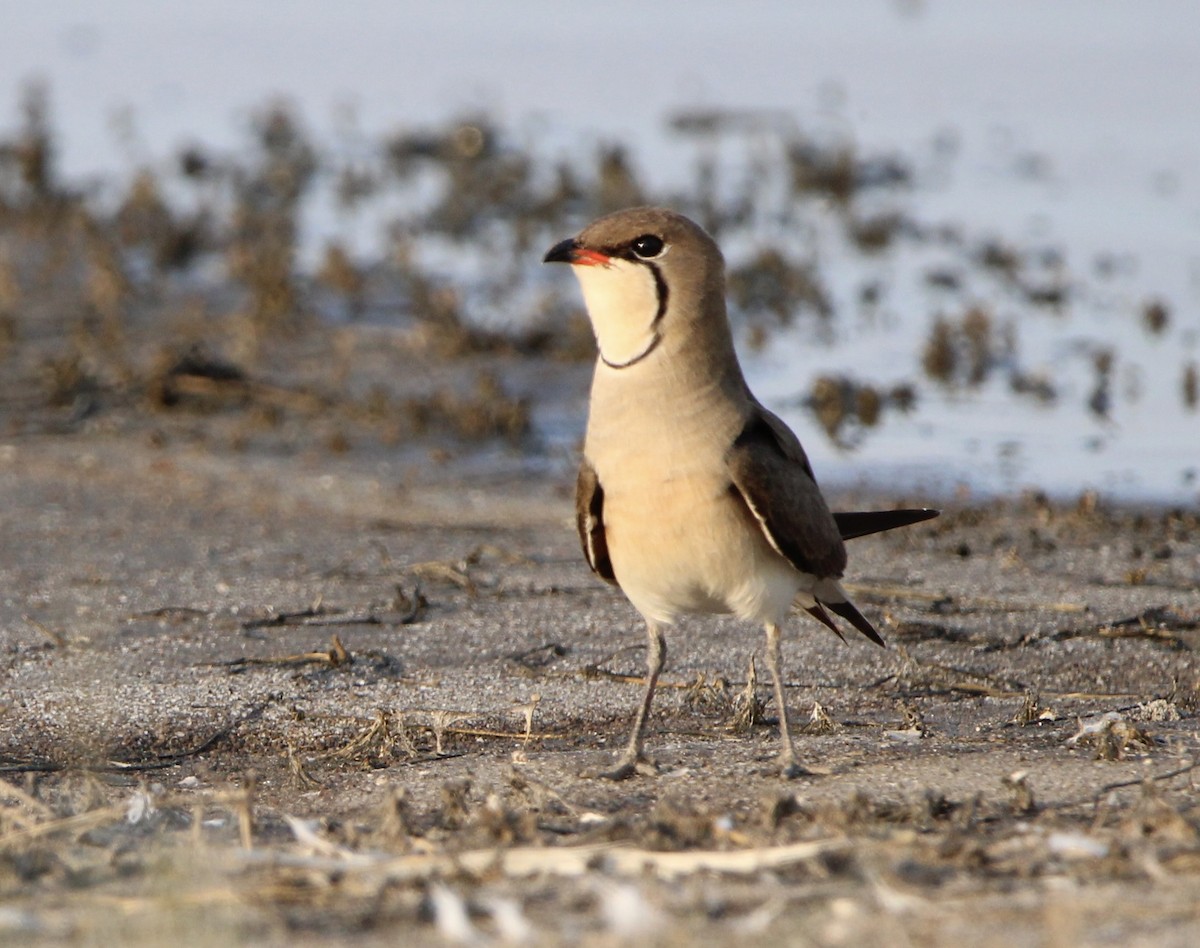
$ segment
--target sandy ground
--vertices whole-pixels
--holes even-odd
[[[158,945],[467,943],[941,945],[1191,945],[1200,943],[1200,810],[1195,806],[1200,698],[1200,522],[1195,511],[1119,508],[1093,496],[984,503],[968,497],[835,496],[835,508],[941,503],[940,520],[851,544],[850,590],[891,644],[842,643],[805,617],[786,636],[787,693],[806,776],[784,782],[775,769],[779,713],[753,663],[763,634],[724,620],[689,621],[674,631],[648,741],[659,772],[618,783],[586,777],[622,746],[641,687],[645,635],[630,605],[586,571],[571,525],[569,435],[579,418],[593,346],[576,302],[542,300],[532,330],[497,335],[468,318],[475,286],[425,270],[400,241],[372,265],[330,251],[316,275],[295,271],[303,195],[321,162],[286,109],[269,111],[242,157],[192,155],[173,180],[199,203],[169,206],[170,183],[140,178],[115,210],[98,210],[53,173],[54,137],[33,96],[20,134],[0,147],[0,518],[0,944]],[[488,304],[502,310],[540,252],[580,208],[572,187],[543,191],[506,149],[464,150],[458,127],[388,144],[401,185],[417,163],[446,188],[417,230],[474,255],[490,240]],[[992,345],[992,322],[964,316],[936,352],[929,385],[970,387],[1013,360]],[[801,162],[796,204],[836,202],[838,234],[864,216],[854,201],[872,163],[821,149]],[[609,156],[589,185],[596,208],[632,204],[640,190],[625,164]],[[809,273],[803,260],[781,270],[794,286],[777,301],[779,266],[752,268],[790,319]],[[830,418],[880,404],[880,392],[834,383]],[[999,255],[1012,292],[1027,295],[1033,247]],[[1088,360],[1106,406],[1113,355],[1100,347]],[[964,273],[992,266],[968,250]],[[510,220],[512,240],[494,238],[498,220]]]
[[[941,519],[887,536],[853,541],[848,579],[891,646],[839,642],[807,618],[794,620],[784,647],[794,728],[810,776],[786,783],[773,770],[777,732],[764,669],[751,705],[745,682],[762,633],[727,620],[691,620],[675,630],[648,743],[661,773],[616,784],[581,776],[621,746],[639,690],[643,633],[631,606],[586,571],[570,524],[569,476],[500,475],[449,463],[382,462],[377,454],[239,450],[157,421],[153,425],[87,424],[62,434],[15,433],[0,450],[0,940],[9,943],[275,944],[476,941],[853,944],[1191,945],[1200,941],[1200,810],[1196,807],[1200,541],[1195,513],[1117,509],[1084,497],[1078,504],[945,502]],[[840,508],[921,501],[911,497],[835,497]]]

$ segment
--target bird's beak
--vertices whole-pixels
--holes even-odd
[[[581,247],[575,238],[569,238],[553,246],[543,258],[543,262],[563,262],[575,265],[596,266],[607,266],[611,258],[603,253]]]

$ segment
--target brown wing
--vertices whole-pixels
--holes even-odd
[[[756,404],[753,413],[727,454],[727,464],[733,491],[742,499],[761,527],[769,543],[798,570],[823,578],[842,576],[846,563],[846,553],[837,525],[817,485],[807,458],[798,440],[778,418]]]
[[[608,582],[617,585],[607,546],[603,515],[604,492],[594,469],[585,457],[581,462],[577,478],[576,493],[576,523],[584,555],[592,571]]]
[[[837,515],[830,512],[819,490],[809,462],[797,438],[780,419],[755,403],[753,413],[731,448],[727,460],[734,491],[743,499],[773,547],[799,570],[823,578],[840,578],[847,563],[843,536],[859,536],[937,516],[933,511],[859,512]],[[884,640],[870,623],[849,600],[832,601],[821,598],[807,611],[841,637],[827,610],[850,622],[862,634],[882,647]]]

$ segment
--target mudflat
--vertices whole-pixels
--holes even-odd
[[[1190,945],[1200,938],[1200,813],[1196,808],[1200,539],[1195,512],[1114,507],[1092,496],[1057,504],[1036,496],[996,503],[944,497],[939,520],[850,544],[849,583],[891,647],[840,641],[798,615],[784,640],[789,702],[808,776],[785,782],[775,774],[776,708],[753,670],[762,632],[729,620],[695,619],[675,627],[647,744],[661,772],[617,783],[581,777],[621,748],[640,688],[644,631],[631,606],[587,572],[571,525],[569,473],[464,464],[445,454],[258,447],[223,435],[224,412],[11,429],[0,451],[0,651],[0,934],[20,943],[373,944],[475,939],[840,944],[886,939],[898,943]],[[919,497],[834,496],[835,509],[919,502]]]
[[[624,742],[642,683],[644,629],[630,605],[587,572],[571,520],[573,464],[594,347],[579,306],[526,281],[543,249],[597,212],[645,198],[619,148],[602,153],[586,201],[567,175],[534,175],[486,124],[402,137],[387,144],[389,173],[404,187],[444,182],[426,220],[403,220],[379,260],[359,262],[332,245],[316,273],[298,269],[303,201],[321,157],[284,109],[265,112],[245,156],[185,152],[173,177],[137,176],[115,209],[53,175],[54,144],[42,99],[31,94],[19,136],[0,145],[0,394],[0,944],[263,945],[514,942],[1180,946],[1200,943],[1200,813],[1195,802],[1200,624],[1200,521],[1195,510],[1118,506],[1092,493],[1053,501],[1034,493],[1001,502],[915,492],[832,495],[835,510],[938,504],[942,517],[909,529],[851,541],[848,587],[890,645],[840,641],[804,616],[786,630],[787,693],[805,776],[783,782],[775,765],[778,711],[756,669],[762,630],[700,618],[675,628],[646,741],[659,773],[616,783],[581,776],[609,762]],[[978,308],[959,271],[998,280],[1023,313],[1058,321],[1066,291],[1039,283],[1044,256],[882,218],[847,213],[860,189],[909,179],[895,163],[800,146],[781,168],[800,214],[831,206],[832,223],[869,257],[914,239],[956,247],[955,268],[919,277],[952,297],[954,316],[912,342],[913,384],[824,376],[809,380],[810,432],[852,452],[873,427],[934,391],[967,392],[1004,372],[1009,402],[1086,401],[1099,426],[1131,388],[1114,382],[1114,343],[1079,349],[1090,383],[1058,387],[1015,362],[1005,319]],[[753,345],[798,318],[820,336],[836,316],[810,262],[767,253],[730,273],[744,340]],[[483,280],[451,279],[410,252],[413,234],[487,262]],[[1154,372],[1182,372],[1176,410],[1196,409],[1196,366],[1163,367],[1155,349]],[[1164,303],[1140,308],[1146,338],[1174,332]],[[883,287],[869,284],[848,320],[874,309]],[[470,315],[528,315],[504,332]],[[354,195],[372,182],[332,174]]]

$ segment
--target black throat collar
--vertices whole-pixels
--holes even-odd
[[[601,349],[600,354],[600,358],[604,365],[616,370],[628,368],[633,366],[639,363],[649,356],[657,347],[661,341],[661,336],[659,332],[655,330],[652,338],[648,345],[639,353],[629,359],[622,362],[613,362],[606,358]]]

